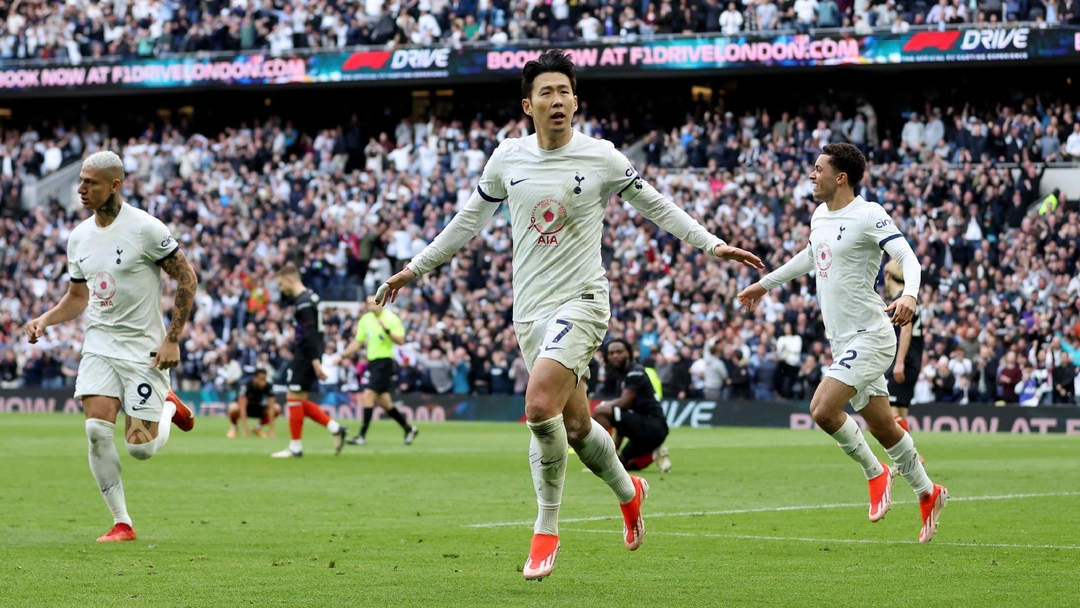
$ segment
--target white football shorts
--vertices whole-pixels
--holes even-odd
[[[579,382],[589,377],[589,364],[606,335],[610,316],[608,294],[600,292],[588,292],[563,304],[546,319],[529,322],[514,322],[514,328],[527,368],[531,372],[537,358],[547,358],[558,362],[575,373]]]
[[[112,358],[90,353],[83,354],[76,379],[75,398],[80,400],[85,396],[97,395],[117,398],[121,401],[123,410],[126,416],[152,422],[160,422],[164,403],[170,389],[169,371],[151,368],[153,357],[147,357],[145,363]]]
[[[856,389],[858,393],[850,400],[854,411],[859,411],[865,407],[872,396],[889,396],[888,383],[884,375],[893,363],[897,347],[896,336],[890,328],[884,331],[859,333],[842,340],[830,340],[833,362],[825,375]]]

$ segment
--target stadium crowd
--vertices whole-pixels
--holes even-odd
[[[895,140],[866,101],[846,110],[828,104],[773,116],[762,110],[702,112],[668,133],[636,133],[632,120],[580,113],[575,126],[584,133],[622,143],[643,139],[643,175],[717,235],[761,255],[772,270],[804,247],[813,208],[807,170],[822,144],[847,140],[865,149],[874,164],[857,193],[886,207],[923,262],[921,309],[927,345],[916,400],[954,402],[1075,403],[1080,335],[1080,206],[1063,194],[1039,195],[1046,159],[1080,159],[1080,105],[1029,100],[988,110],[928,107],[913,113]],[[4,386],[55,387],[73,383],[82,333],[79,322],[52,327],[36,348],[21,340],[20,325],[56,302],[66,288],[66,238],[83,213],[66,213],[55,203],[24,213],[11,201],[21,175],[40,170],[50,156],[82,156],[103,147],[120,152],[128,172],[123,197],[169,224],[202,280],[176,379],[184,389],[230,389],[260,366],[279,371],[288,357],[291,335],[272,270],[291,260],[303,267],[305,283],[327,299],[357,302],[431,241],[470,195],[487,158],[502,139],[527,135],[530,124],[523,117],[504,123],[404,119],[381,133],[356,121],[307,135],[278,118],[243,124],[206,137],[182,125],[151,128],[122,142],[98,129],[29,128],[4,134],[0,172],[6,205],[0,218],[0,382]],[[809,277],[771,293],[751,317],[739,308],[734,295],[757,278],[752,270],[717,262],[682,244],[614,199],[608,210],[602,252],[612,289],[611,336],[626,336],[658,371],[667,398],[720,394],[725,398],[808,399],[831,361]],[[450,262],[409,288],[395,306],[407,328],[407,343],[398,349],[399,391],[521,394],[526,378],[512,327],[510,218],[504,206],[485,230]],[[341,361],[340,354],[354,334],[355,306],[325,310],[327,389],[357,389],[364,361]],[[171,309],[171,287],[166,288],[165,309]],[[1017,162],[1017,172],[997,165]]]
[[[111,0],[0,0],[0,16],[5,26],[0,34],[0,62],[37,58],[76,63],[104,56],[145,57],[204,51],[239,51],[262,50],[278,53],[300,49],[339,48],[359,45],[454,44],[476,41],[498,44],[525,39],[540,39],[558,42],[676,33],[735,33],[755,31],[806,32],[813,28],[841,28],[859,36],[879,28],[903,33],[911,27],[969,23],[994,24],[1022,21],[1042,24],[1077,23],[1080,17],[1072,0],[916,0],[902,5],[892,0],[672,0],[634,2],[547,0],[366,0],[362,2],[330,0]]]

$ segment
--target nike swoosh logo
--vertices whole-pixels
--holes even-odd
[[[131,410],[134,411],[140,411],[149,409],[151,409],[147,407],[131,406]]]
[[[87,256],[78,260],[80,264],[84,262],[92,256]]]
[[[560,458],[550,461],[544,461],[542,458],[540,461],[540,465],[543,466],[549,466],[557,463],[562,461],[564,459]]]
[[[516,181],[512,179],[510,181],[510,186],[513,186],[532,178],[524,178],[522,179],[516,180]]]
[[[546,351],[558,350],[562,350],[564,348],[560,347],[551,347],[549,346],[544,349],[546,353]]]

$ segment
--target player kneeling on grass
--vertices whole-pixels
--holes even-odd
[[[259,367],[248,382],[241,385],[236,402],[231,403],[228,410],[228,414],[231,424],[226,436],[232,438],[236,437],[239,423],[240,429],[244,437],[249,436],[248,418],[259,420],[259,426],[254,430],[254,434],[259,437],[274,437],[274,421],[281,412],[281,408],[272,398],[272,387],[267,380],[267,371]]]
[[[898,346],[892,325],[903,327],[911,322],[915,311],[921,273],[916,255],[882,206],[854,195],[854,189],[866,171],[866,161],[859,149],[851,144],[826,144],[809,175],[815,199],[824,202],[812,214],[809,245],[790,261],[738,294],[739,301],[750,311],[769,290],[814,271],[819,302],[834,361],[811,399],[810,410],[816,424],[835,439],[843,452],[860,464],[869,483],[870,502],[869,517],[873,523],[884,517],[891,505],[891,482],[897,472],[911,485],[919,499],[922,521],[919,542],[929,542],[936,531],[939,515],[948,495],[945,487],[934,484],[927,475],[910,435],[896,423],[890,408],[888,386],[884,374],[892,364]],[[874,289],[884,249],[902,268],[906,282],[902,295],[886,307]],[[895,471],[877,460],[856,422],[843,411],[849,400],[896,465]]]
[[[74,228],[68,238],[67,261],[70,286],[60,302],[46,313],[28,322],[25,329],[30,344],[36,343],[48,326],[75,319],[88,309],[85,338],[73,397],[81,401],[86,418],[85,430],[89,443],[89,466],[104,499],[114,518],[114,528],[98,542],[136,540],[136,534],[128,514],[121,475],[121,465],[114,441],[115,422],[121,409],[125,414],[125,441],[128,453],[140,461],[151,458],[168,442],[172,423],[185,432],[193,429],[193,413],[170,389],[169,371],[180,361],[179,341],[191,312],[198,281],[195,273],[164,223],[121,200],[120,191],[125,178],[122,160],[114,152],[102,151],[90,155],[81,166],[79,192],[83,207],[94,214]],[[168,331],[162,322],[161,271],[178,281]]]
[[[667,449],[663,444],[669,433],[667,422],[650,380],[643,365],[633,360],[633,351],[630,343],[621,337],[609,341],[604,351],[606,376],[602,392],[611,399],[601,403],[594,409],[592,417],[608,431],[616,430],[615,442],[618,449],[624,439],[628,442],[619,452],[619,457],[628,471],[643,470],[655,461],[660,471],[665,474],[671,470],[671,464]]]

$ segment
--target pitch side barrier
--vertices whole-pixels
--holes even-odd
[[[926,404],[913,407],[908,420],[913,431],[932,432],[1037,434],[1060,433],[1080,436],[1080,408],[1073,406],[1036,407],[977,405]],[[663,400],[662,405],[670,427],[764,427],[809,430],[816,428],[806,402],[775,402],[742,400],[718,401],[689,399],[685,400]],[[437,423],[448,421],[486,421],[523,422],[524,398],[520,396],[488,396],[405,394],[396,396],[395,401],[410,421]],[[81,406],[73,397],[73,390],[3,389],[0,393],[0,413],[81,413]],[[236,391],[180,391],[180,396],[197,410],[198,416],[224,416],[230,402],[235,400]],[[359,393],[312,393],[311,398],[336,420],[357,419],[362,407]],[[376,408],[375,419],[382,417],[382,409]],[[859,415],[853,415],[862,427],[866,427]]]
[[[84,61],[77,65],[54,62],[0,62],[0,95],[18,95],[27,97],[135,93],[150,91],[262,87],[302,89],[315,85],[429,84],[441,86],[515,80],[524,65],[549,47],[524,41],[501,45],[481,44],[400,48],[358,47],[274,54],[264,51],[241,53],[202,53],[131,59],[115,57]],[[694,75],[842,65],[867,66],[990,64],[1075,63],[1080,61],[1080,29],[1070,26],[1045,27],[1020,23],[1002,27],[952,27],[942,30],[913,30],[902,34],[880,29],[862,36],[839,30],[820,30],[805,34],[786,32],[743,33],[735,36],[665,35],[646,37],[609,37],[595,43],[562,44],[581,72],[591,78],[639,78],[662,75]]]

